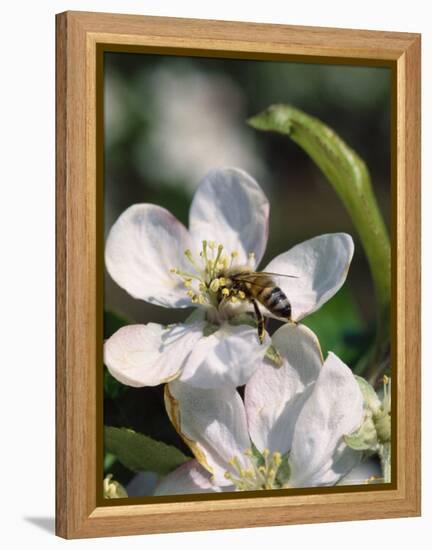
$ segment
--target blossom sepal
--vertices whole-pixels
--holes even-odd
[[[367,413],[360,428],[355,432],[349,435],[345,435],[344,438],[345,443],[352,449],[358,451],[374,451],[378,450],[378,443],[377,432],[371,415]]]
[[[390,441],[391,437],[391,420],[390,391],[386,388],[390,383],[390,379],[386,378],[384,381],[384,394],[382,402],[372,386],[363,378],[356,376],[356,379],[362,393],[365,413],[362,424],[358,430],[352,434],[344,436],[345,443],[352,449],[380,453],[382,446]]]

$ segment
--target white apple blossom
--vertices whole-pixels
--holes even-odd
[[[283,358],[283,366],[278,368],[264,361],[246,385],[244,401],[233,387],[220,390],[194,390],[186,384],[176,381],[165,386],[167,410],[175,427],[196,457],[170,474],[159,485],[155,494],[169,494],[270,489],[335,485],[359,463],[362,453],[348,447],[343,438],[359,428],[364,416],[363,397],[355,377],[347,366],[331,352],[324,363],[318,341],[313,333],[305,327],[285,324],[272,337]]]
[[[167,308],[183,308],[195,306],[199,312],[188,322],[166,327],[152,323],[123,327],[105,343],[105,362],[112,375],[123,383],[134,386],[153,386],[176,378],[197,387],[213,388],[228,384],[234,387],[245,384],[266,352],[268,336],[261,346],[254,330],[247,324],[232,325],[230,319],[250,307],[246,296],[240,292],[220,300],[220,290],[227,269],[246,266],[256,271],[264,253],[268,236],[269,203],[258,184],[245,172],[233,168],[213,170],[204,178],[194,196],[189,215],[189,231],[165,208],[151,204],[136,204],[127,209],[113,225],[106,242],[105,260],[107,269],[113,279],[133,297]],[[297,321],[316,310],[339,290],[345,280],[353,253],[353,241],[348,234],[338,233],[318,236],[296,246],[272,260],[263,270],[292,276],[296,278],[281,277],[278,284],[290,301],[293,321]]]

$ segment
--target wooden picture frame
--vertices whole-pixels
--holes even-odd
[[[412,516],[420,515],[420,35],[416,34],[150,17],[78,12],[57,14],[56,98],[57,102],[56,199],[57,304],[56,407],[56,534],[66,538],[91,537],[335,521]],[[100,218],[101,188],[97,185],[101,151],[97,147],[97,122],[101,102],[98,87],[98,59],[107,44],[149,51],[258,59],[268,56],[295,61],[389,66],[393,75],[393,93],[392,164],[394,221],[392,270],[394,285],[392,320],[395,337],[394,361],[397,369],[396,406],[394,414],[396,456],[394,482],[387,490],[376,489],[321,493],[313,489],[289,496],[244,498],[229,499],[159,502],[145,504],[101,505],[97,496],[98,440],[101,423],[97,368],[101,363],[102,319],[98,306],[100,276],[103,266],[97,243],[102,239]]]

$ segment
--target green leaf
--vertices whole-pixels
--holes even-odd
[[[306,325],[318,335],[324,357],[330,350],[337,355],[347,364],[352,365],[359,357],[369,343],[369,339],[365,338],[364,325],[360,315],[359,311],[350,294],[346,288],[342,288],[332,299],[327,302],[316,312],[302,320],[302,323]]]
[[[374,194],[366,164],[334,131],[319,120],[289,105],[274,105],[248,120],[251,126],[260,130],[277,132],[288,136],[308,154],[322,171],[344,204],[358,232],[368,259],[375,288],[378,305],[378,317],[377,321],[378,331],[376,348],[371,362],[376,366],[387,349],[390,328],[389,317],[391,281],[390,274],[390,246],[389,237]]]
[[[128,387],[122,384],[115,379],[109,372],[105,366],[104,368],[104,396],[112,399],[116,399],[127,391]]]
[[[105,451],[114,454],[121,463],[132,471],[149,471],[157,473],[161,475],[165,475],[172,471],[185,462],[191,459],[176,448],[129,429],[112,427],[105,427]]]
[[[117,458],[111,453],[105,453],[104,460],[104,471],[106,471],[110,470],[113,465],[116,462]]]

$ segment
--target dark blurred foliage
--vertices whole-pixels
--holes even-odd
[[[257,132],[247,125],[246,119],[274,103],[289,103],[322,120],[337,132],[367,163],[381,210],[388,226],[390,219],[390,73],[388,69],[262,61],[231,60],[118,53],[105,54],[105,235],[122,211],[134,203],[151,202],[165,207],[187,225],[189,207],[194,190],[208,169],[218,166],[235,166],[245,169],[260,183],[270,200],[271,208],[269,244],[262,265],[299,242],[323,233],[346,231],[352,235],[357,246],[345,288],[318,312],[304,320],[320,337],[324,352],[334,350],[350,365],[357,360],[374,335],[375,307],[372,284],[366,259],[350,219],[336,195],[307,155],[287,138],[274,134]],[[134,389],[121,386],[105,372],[105,421],[107,425],[128,427],[188,451],[167,420],[161,388]],[[127,322],[152,322],[169,323],[183,320],[188,313],[183,310],[166,310],[132,298],[105,275],[105,309],[123,315]],[[109,336],[123,322],[108,313],[104,337]],[[109,468],[124,484],[131,475],[115,463]]]

